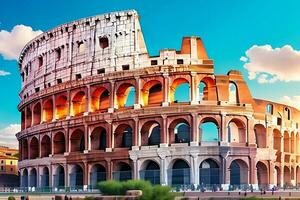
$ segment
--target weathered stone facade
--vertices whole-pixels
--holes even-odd
[[[17,134],[21,158],[19,164],[22,186],[40,187],[83,186],[94,185],[96,181],[115,178],[121,180],[129,178],[150,180],[155,183],[178,185],[206,185],[221,184],[225,187],[244,184],[279,185],[287,184],[294,185],[300,183],[299,111],[289,106],[253,98],[240,72],[233,70],[226,75],[215,75],[213,61],[209,59],[201,39],[197,37],[183,37],[181,50],[161,50],[159,56],[150,57],[147,52],[136,11],[131,10],[106,14],[83,19],[59,26],[40,35],[25,46],[20,56],[19,65],[22,78],[21,102],[18,107],[22,115],[22,131]],[[175,97],[176,89],[183,84],[189,84],[189,102],[178,102]],[[217,140],[209,141],[202,138],[212,134],[201,126],[207,123],[215,124]],[[133,103],[128,106],[128,97],[134,93]]]

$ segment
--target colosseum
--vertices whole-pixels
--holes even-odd
[[[94,187],[98,181],[109,180],[145,179],[155,184],[190,187],[196,187],[217,185],[225,189],[234,186],[295,186],[300,183],[300,149],[299,126],[300,112],[295,108],[266,100],[253,98],[241,73],[233,69],[225,75],[214,75],[214,61],[209,58],[202,41],[199,37],[183,37],[180,50],[162,49],[157,56],[149,56],[144,40],[137,11],[130,10],[89,17],[61,25],[40,35],[28,43],[22,50],[19,60],[19,68],[22,79],[21,100],[18,108],[21,113],[22,130],[17,135],[20,152],[19,172],[21,176],[21,186],[35,189],[50,187],[56,190],[62,190],[67,187],[73,189],[86,189]]]

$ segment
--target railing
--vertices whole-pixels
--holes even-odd
[[[124,181],[132,179],[132,171],[116,171],[111,175],[113,175],[113,179],[115,180]]]
[[[147,181],[151,182],[153,184],[160,184],[160,170],[141,170],[140,173],[140,178]]]
[[[189,185],[190,183],[190,168],[185,168],[181,169],[169,169],[168,172],[168,181],[169,185],[175,186],[184,185]]]

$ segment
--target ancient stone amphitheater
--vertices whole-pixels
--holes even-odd
[[[57,189],[68,187],[72,189],[86,189],[94,186],[99,181],[113,179],[119,180],[136,179],[144,179],[156,184],[190,187],[211,186],[215,185],[224,189],[252,184],[252,187],[276,185],[297,185],[300,181],[299,111],[286,105],[253,98],[241,73],[233,70],[224,75],[214,75],[214,62],[208,56],[202,41],[199,37],[183,37],[180,50],[168,49],[161,50],[157,56],[149,56],[144,40],[137,12],[132,10],[89,17],[61,25],[42,34],[28,43],[22,50],[19,61],[19,67],[22,80],[21,101],[17,109],[21,112],[22,130],[17,136],[19,142],[20,156],[19,168],[22,187],[39,188],[51,187]]]

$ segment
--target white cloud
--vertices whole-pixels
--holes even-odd
[[[0,76],[6,76],[11,74],[11,73],[6,71],[0,70]]]
[[[30,26],[20,25],[15,25],[11,31],[11,32],[5,30],[1,30],[0,33],[0,53],[5,59],[10,60],[17,60],[22,49],[25,45],[28,42],[35,37],[42,33],[42,31],[40,30],[34,31]]]
[[[284,96],[279,100],[283,103],[296,108],[299,109],[300,109],[300,96]]]
[[[244,68],[248,70],[248,79],[252,80],[256,79],[260,83],[273,83],[277,81],[282,81],[286,82],[293,81],[300,81],[300,51],[293,49],[293,47],[289,45],[286,45],[280,48],[274,48],[269,45],[257,46],[259,45],[255,45],[246,51],[246,57],[243,56],[239,59],[245,63]]]
[[[19,132],[21,129],[21,125],[19,124],[10,124],[10,125],[2,129],[0,129],[0,145],[7,146],[13,148],[18,148],[18,142],[15,136],[15,134]]]

